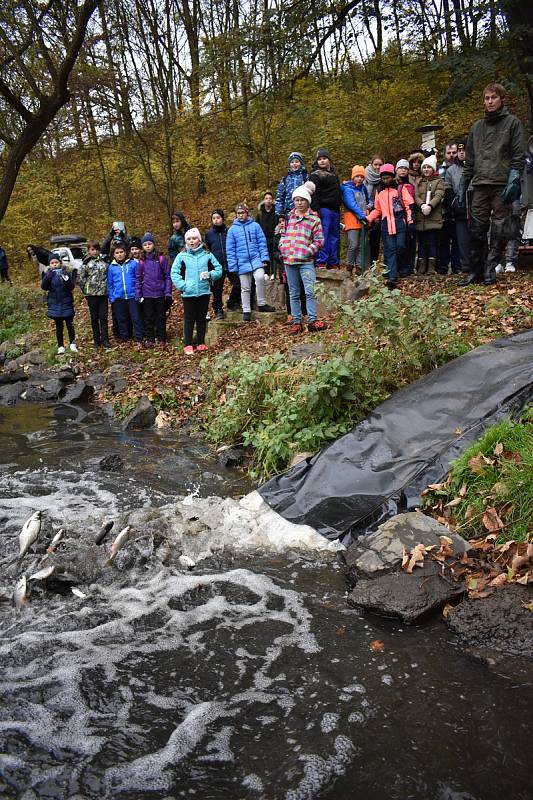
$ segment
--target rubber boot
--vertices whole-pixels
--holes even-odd
[[[502,220],[494,220],[491,225],[490,242],[490,247],[484,268],[483,275],[483,284],[488,285],[496,284],[496,267],[500,262],[503,255],[507,240],[504,234],[506,219]]]
[[[429,258],[428,261],[428,267],[427,274],[430,275],[435,275],[436,259],[434,258]]]
[[[485,250],[489,225],[488,223],[482,223],[473,217],[470,226],[470,247],[469,264],[470,270],[466,277],[457,285],[464,287],[476,283],[482,283],[483,281]]]
[[[428,260],[424,258],[418,258],[417,265],[417,275],[425,275],[427,271],[428,265]]]

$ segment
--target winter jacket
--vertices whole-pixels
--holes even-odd
[[[128,258],[120,265],[115,259],[110,264],[108,270],[108,287],[109,301],[112,303],[118,299],[135,299],[135,288],[136,270],[138,262],[132,258]]]
[[[206,233],[204,239],[206,245],[208,249],[216,258],[222,266],[224,271],[227,272],[227,266],[226,243],[228,230],[225,224],[221,226],[212,226]]]
[[[290,266],[300,266],[313,262],[316,255],[323,246],[324,238],[321,221],[317,213],[309,209],[302,218],[293,209],[291,213],[285,231],[280,240],[279,247],[280,254],[282,255],[284,264]]]
[[[107,262],[100,256],[94,257],[88,255],[83,258],[82,266],[79,273],[79,284],[82,291],[85,296],[103,296],[108,294],[108,284],[107,280],[108,266]]]
[[[278,185],[275,201],[275,211],[279,216],[284,215],[288,215],[294,207],[294,202],[292,198],[292,192],[308,180],[308,173],[303,167],[295,171],[289,169],[286,175],[282,177]]]
[[[164,255],[156,255],[154,252],[145,254],[144,259],[139,260],[136,268],[135,277],[135,298],[138,302],[145,298],[155,298],[170,297],[172,293],[172,286],[170,276],[170,269],[167,261]]]
[[[270,261],[265,235],[258,223],[249,218],[242,222],[236,219],[229,229],[226,242],[226,248],[228,267],[229,272],[236,272],[240,275],[248,273],[262,267],[263,263]]]
[[[174,231],[169,238],[167,246],[169,258],[171,265],[180,251],[181,252],[185,247],[185,242],[184,233],[187,231],[182,232],[180,231],[178,232]]]
[[[8,263],[7,256],[5,251],[1,246],[0,248],[0,273],[7,273],[8,271]]]
[[[178,254],[172,266],[171,273],[172,282],[183,297],[196,297],[210,294],[211,290],[209,279],[201,279],[200,274],[208,271],[212,282],[217,280],[223,276],[222,266],[214,255],[210,253],[202,245],[195,250],[189,248],[184,252]]]
[[[311,208],[315,211],[319,212],[321,208],[325,208],[329,210],[339,212],[342,199],[341,187],[339,179],[334,167],[329,171],[319,169],[316,163],[313,166],[313,171],[309,176],[308,180],[315,184],[316,189],[312,197],[312,201]]]
[[[456,197],[459,187],[460,182],[464,169],[464,162],[457,161],[447,169],[444,181],[445,193],[444,201],[445,205],[449,211],[450,218],[459,221],[466,221],[467,217],[467,207],[456,207]],[[469,187],[467,194],[467,206],[471,206],[471,195],[472,189]]]
[[[416,220],[416,206],[414,196],[414,187],[407,178],[404,180],[397,179],[396,182],[397,186],[403,205],[410,208],[413,222]]]
[[[370,203],[370,198],[367,189],[363,182],[360,186],[356,186],[352,180],[348,180],[341,184],[342,197],[345,208],[344,219],[345,230],[360,229],[362,221],[366,221],[366,210]]]
[[[417,231],[425,231],[429,230],[442,229],[443,223],[442,203],[444,198],[444,184],[443,179],[437,176],[433,176],[429,181],[422,177],[415,187],[415,200],[417,207],[417,222],[416,220]],[[429,204],[432,208],[431,212],[427,217],[421,212],[421,206],[426,203],[427,193],[429,190],[430,196]]]
[[[524,166],[524,132],[522,124],[518,118],[510,114],[506,108],[502,107],[496,112],[486,113],[485,117],[475,122],[470,130],[466,146],[466,156],[464,172],[464,176],[469,179],[474,187],[484,185],[506,185],[510,169],[514,169],[522,173]]]
[[[77,271],[75,270],[69,273],[62,268],[50,269],[44,274],[41,284],[41,288],[48,293],[47,297],[48,317],[55,319],[65,319],[72,318],[75,313],[73,297],[73,292],[76,281]]]
[[[256,222],[259,224],[265,235],[267,242],[272,243],[274,238],[276,228],[279,222],[279,217],[274,208],[267,212],[263,202],[258,207],[258,213],[256,217]]]
[[[386,221],[388,235],[394,235],[398,232],[396,225],[397,219],[403,219],[406,225],[411,225],[413,222],[410,205],[405,205],[402,199],[402,193],[393,183],[390,187],[378,189],[376,193],[374,201],[375,207],[368,217],[369,222],[380,219]]]

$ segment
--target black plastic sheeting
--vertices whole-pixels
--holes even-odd
[[[414,509],[419,505],[421,491],[430,483],[440,482],[449,470],[450,462],[455,459],[488,428],[506,416],[516,416],[533,397],[533,329],[484,345],[434,371],[393,395],[348,433],[312,457],[270,480],[258,490],[263,498],[275,511],[291,522],[310,525],[329,539],[341,538],[344,543],[374,529],[381,522],[395,514]]]

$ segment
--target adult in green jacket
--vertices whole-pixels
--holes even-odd
[[[507,229],[513,201],[519,198],[521,191],[520,182],[524,167],[524,133],[522,123],[504,107],[505,90],[502,85],[494,83],[486,86],[483,93],[485,116],[472,125],[467,141],[465,165],[455,204],[460,208],[466,206],[466,192],[470,184],[473,190],[471,210],[470,235],[470,273],[460,285],[483,282],[488,286],[496,281],[495,268],[499,263],[509,235]],[[488,256],[485,261],[484,254],[489,226],[491,230]]]

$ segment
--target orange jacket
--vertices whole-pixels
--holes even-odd
[[[411,211],[409,205],[405,205],[397,188],[393,187],[389,187],[381,190],[376,193],[374,201],[375,207],[368,217],[369,224],[380,218],[387,219],[387,230],[390,236],[397,233],[396,227],[395,214],[403,213],[407,225],[411,225],[413,221]]]

